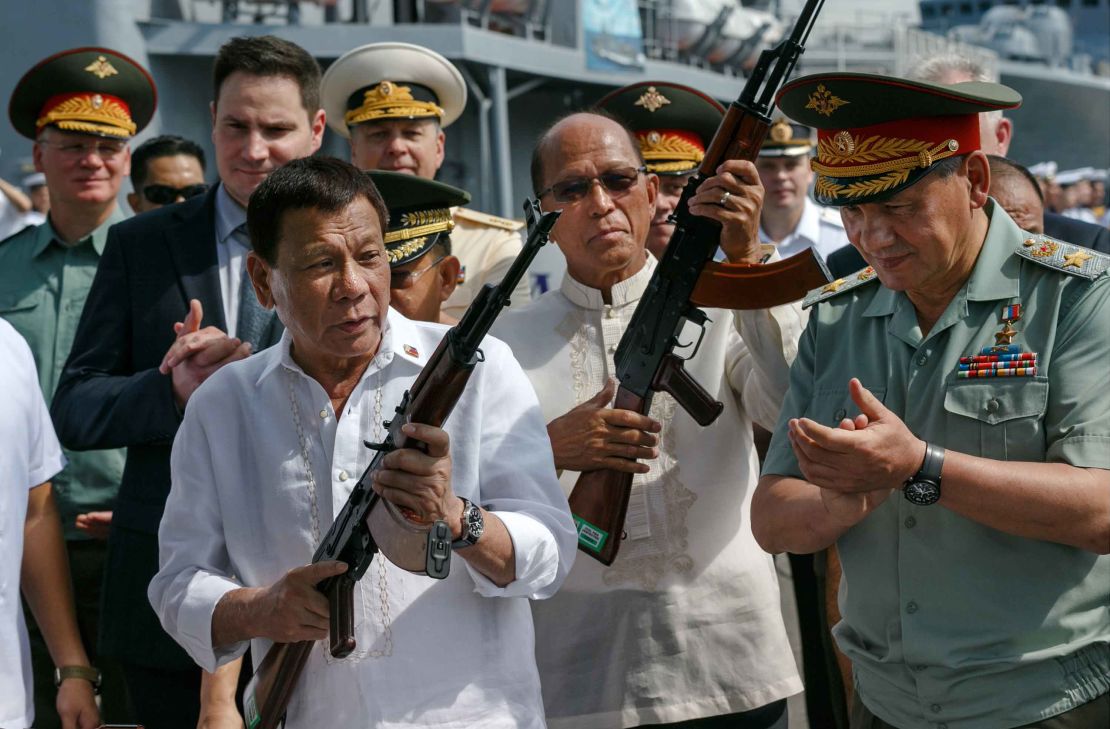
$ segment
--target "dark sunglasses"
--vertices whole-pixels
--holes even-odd
[[[200,183],[179,188],[175,188],[167,185],[155,184],[147,185],[142,189],[142,193],[146,200],[153,204],[160,205],[166,205],[174,203],[179,196],[186,200],[205,193],[208,188],[208,184]]]
[[[563,203],[575,203],[588,195],[594,181],[599,182],[607,192],[613,195],[623,194],[632,188],[646,168],[642,167],[635,167],[619,168],[607,171],[595,177],[580,177],[570,178],[553,184],[539,193],[538,198],[551,193],[556,202]]]

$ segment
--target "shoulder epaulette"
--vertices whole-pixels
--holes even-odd
[[[821,287],[815,288],[808,293],[803,301],[802,308],[808,308],[817,303],[854,289],[871,281],[878,280],[872,267],[869,266],[848,276],[837,279]]]
[[[1023,258],[1052,269],[1091,280],[1096,279],[1110,268],[1110,256],[1091,249],[1064,242],[1046,235],[1026,233],[1022,244],[1015,249],[1015,254]]]
[[[476,224],[512,231],[516,231],[524,228],[524,223],[518,221],[460,207],[455,210],[455,216]]]

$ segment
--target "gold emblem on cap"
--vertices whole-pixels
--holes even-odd
[[[657,90],[654,86],[649,86],[645,93],[641,95],[634,105],[642,107],[650,112],[654,112],[666,105],[673,103],[660,93]]]
[[[649,171],[657,173],[683,172],[694,168],[704,159],[704,150],[693,142],[673,134],[661,133],[655,129],[645,133],[640,131],[637,136],[642,154],[647,164]]]
[[[111,98],[106,98],[98,94],[77,96],[67,99],[46,111],[36,122],[37,129],[53,124],[64,130],[123,138],[127,138],[136,134],[137,128],[125,106]]]
[[[653,146],[660,144],[662,137],[658,131],[650,131],[647,136],[647,144]]]
[[[770,131],[770,137],[773,142],[780,143],[789,142],[793,137],[793,129],[789,123],[784,119],[780,119],[772,124]]]
[[[110,63],[105,56],[100,55],[96,60],[88,65],[84,70],[91,73],[101,79],[116,75],[119,73]]]
[[[382,81],[378,87],[379,94],[383,97],[389,97],[393,95],[393,84],[389,81]],[[405,90],[408,91],[407,87]]]
[[[810,95],[808,102],[805,108],[816,110],[820,115],[829,116],[841,106],[850,103],[832,94],[823,84],[819,84],[817,90]]]
[[[402,85],[387,80],[381,82],[369,90],[363,92],[363,104],[357,108],[346,111],[344,119],[348,126],[378,119],[432,117],[442,118],[444,114],[443,108],[433,102],[416,100],[411,94],[411,87]]]
[[[103,105],[104,101],[103,97],[99,94],[94,94],[90,100],[92,105],[94,109],[100,109]]]
[[[850,132],[842,130],[833,137],[833,143],[839,153],[846,156],[853,154],[856,148],[856,143]]]

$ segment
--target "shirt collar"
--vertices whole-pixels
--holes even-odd
[[[377,354],[364,374],[363,378],[387,366],[393,359],[395,355],[422,368],[432,352],[422,351],[414,344],[422,341],[413,322],[394,310],[389,308]],[[278,344],[258,355],[269,357],[256,381],[257,386],[280,366],[307,377],[302,368],[291,357],[292,336],[286,327]],[[400,342],[400,349],[395,349],[395,342]]]
[[[1013,242],[1022,239],[1023,233],[1017,225],[993,199],[989,199],[984,209],[988,217],[989,223],[987,234],[967,286],[967,298],[971,301],[986,301],[1004,299],[1018,296],[1020,292],[1019,280],[1020,258],[1013,255]]]
[[[611,290],[612,307],[619,307],[639,300],[647,286],[657,264],[656,259],[645,251],[646,263],[636,274],[614,285]],[[601,291],[580,283],[568,273],[563,276],[560,290],[573,304],[586,309],[601,310],[605,304]]]
[[[102,254],[105,246],[109,228],[117,223],[121,222],[128,217],[117,203],[108,218],[88,235],[76,244],[80,245],[91,239],[92,245],[98,256]],[[47,220],[35,229],[35,244],[32,256],[38,256],[54,240],[61,241],[55,230],[48,215]]]
[[[216,192],[215,201],[215,210],[217,241],[222,243],[238,229],[246,224],[247,220],[246,210],[231,197],[224,185],[220,183]]]
[[[780,246],[800,238],[814,247],[820,242],[820,211],[817,205],[806,196],[803,201],[803,211],[796,228],[779,242]],[[774,243],[761,224],[759,228],[759,236],[761,241],[767,243]]]

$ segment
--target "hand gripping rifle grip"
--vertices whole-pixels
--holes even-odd
[[[346,573],[332,578],[326,592],[329,601],[330,641],[330,651],[332,656],[338,659],[344,658],[354,650],[356,643],[354,636],[354,616],[353,593],[355,581],[349,578]]]

